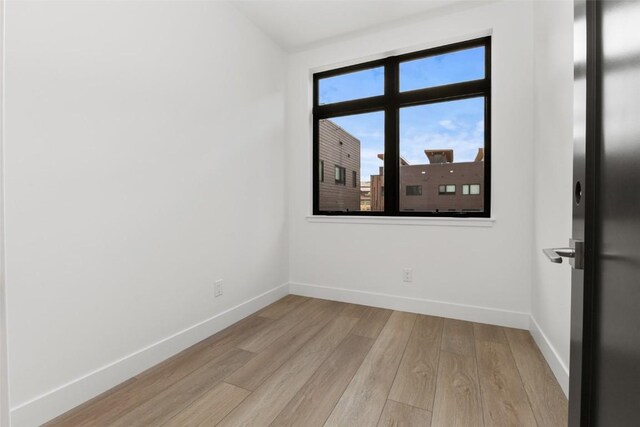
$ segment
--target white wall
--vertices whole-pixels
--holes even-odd
[[[287,110],[287,135],[289,159],[291,288],[293,292],[333,298],[512,326],[528,328],[531,299],[533,224],[533,74],[532,4],[528,2],[506,2],[492,4],[383,30],[292,55],[289,59]],[[492,214],[496,223],[466,221],[467,226],[459,226],[461,222],[424,220],[411,222],[439,226],[313,222],[306,218],[311,212],[312,189],[311,164],[311,72],[484,35],[493,33],[492,164]],[[414,268],[414,282],[409,285],[402,283],[401,272],[404,267]]]
[[[9,422],[8,370],[7,361],[8,354],[7,349],[6,298],[5,286],[4,261],[4,217],[3,176],[1,166],[0,167],[0,426],[7,426]],[[3,88],[4,64],[4,10],[5,2],[0,0],[0,165],[2,165],[4,124],[3,105],[2,101],[4,94]]]
[[[534,154],[535,163],[534,194],[534,277],[532,291],[532,332],[564,389],[567,393],[570,338],[570,296],[571,270],[567,264],[559,265],[550,263],[542,253],[542,248],[566,246],[571,235],[571,223],[573,132],[573,1],[547,1],[534,3],[534,36],[535,62],[534,74],[535,114],[534,129],[535,133]]]
[[[10,1],[6,9],[6,225],[10,392],[13,426],[35,425],[85,400],[286,293],[288,273],[284,144],[284,55],[235,9],[217,2],[149,1],[136,2]],[[213,281],[224,278],[224,296],[213,300]],[[224,311],[267,292],[263,297],[230,315]]]

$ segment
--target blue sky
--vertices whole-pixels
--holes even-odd
[[[411,164],[420,164],[429,163],[423,150],[453,148],[456,162],[473,161],[478,150],[484,143],[484,98],[472,98],[464,100],[454,101],[404,108],[400,110],[400,153]],[[443,55],[405,62],[400,65],[400,87],[402,91],[482,78],[484,77],[484,48],[475,48]],[[384,112],[376,112],[364,114],[332,118],[331,120],[361,141],[361,175],[363,180],[368,181],[369,175],[377,174],[382,161],[377,158],[378,154],[384,152]],[[376,68],[346,75],[320,80],[320,103],[330,103],[378,95],[383,93],[384,72],[382,68]]]

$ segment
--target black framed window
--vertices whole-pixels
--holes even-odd
[[[405,194],[408,196],[421,196],[422,194],[422,186],[420,185],[407,185],[406,187]]]
[[[335,165],[335,183],[341,185],[346,185],[346,168],[338,165]]]
[[[344,187],[339,189],[324,182],[322,170],[313,172],[313,215],[363,215],[410,216],[490,217],[491,149],[491,37],[477,39],[314,74],[313,140],[314,168],[324,168],[318,159],[327,159],[335,164],[335,183]],[[346,186],[346,170],[352,170],[352,186]],[[361,186],[370,190],[360,191]]]
[[[319,165],[319,178],[320,182],[324,182],[324,161],[322,160],[320,160]]]
[[[455,195],[456,193],[456,185],[454,184],[447,184],[443,185],[439,185],[439,194],[442,195]]]

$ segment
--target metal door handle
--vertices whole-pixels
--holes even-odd
[[[574,239],[570,239],[570,247],[560,248],[551,248],[543,249],[543,252],[550,261],[554,263],[562,263],[562,258],[568,258],[571,266],[575,269],[580,270],[584,270],[584,262],[585,252],[584,241]]]
[[[571,248],[550,248],[546,249],[543,249],[543,253],[548,257],[551,262],[556,263],[562,263],[562,257],[571,258],[575,258],[575,249]]]

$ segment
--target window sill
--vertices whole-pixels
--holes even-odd
[[[360,216],[317,215],[313,216],[307,216],[306,220],[311,223],[330,223],[353,224],[399,225],[426,226],[470,227],[493,227],[495,223],[495,218],[452,218],[430,217],[386,217],[380,216],[372,217]]]

